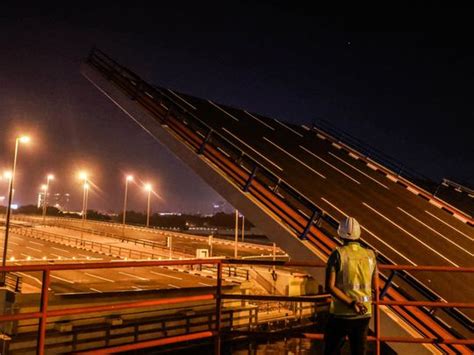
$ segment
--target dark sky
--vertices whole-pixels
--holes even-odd
[[[90,198],[90,208],[106,210],[120,210],[123,191],[122,175],[129,172],[153,183],[162,198],[154,200],[153,209],[161,211],[192,211],[211,212],[211,203],[222,199],[163,147],[154,141],[108,101],[80,75],[79,65],[94,44],[150,82],[229,105],[240,107],[295,123],[310,123],[314,119],[323,118],[435,180],[447,177],[474,187],[473,41],[470,35],[471,20],[465,10],[447,11],[438,16],[425,12],[408,17],[404,14],[382,13],[377,16],[362,15],[324,17],[314,9],[302,7],[295,8],[270,2],[242,2],[225,6],[182,3],[152,7],[121,8],[117,6],[70,8],[1,8],[0,16],[0,169],[8,168],[12,155],[15,133],[23,130],[32,133],[33,143],[20,149],[16,200],[20,203],[33,202],[43,178],[50,171],[57,176],[51,191],[72,193],[72,207],[79,208],[81,190],[74,173],[80,168],[88,169],[97,188]],[[131,187],[131,208],[144,210],[146,201],[145,195],[138,187]],[[7,186],[0,180],[0,197]]]

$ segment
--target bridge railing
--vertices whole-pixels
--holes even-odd
[[[213,337],[215,341],[214,346],[215,354],[220,354],[222,338],[226,336],[226,331],[221,328],[224,300],[272,301],[277,302],[307,302],[321,305],[328,304],[331,297],[327,294],[320,294],[312,296],[290,296],[230,294],[223,292],[223,266],[248,264],[253,265],[267,265],[310,268],[308,267],[324,268],[325,264],[302,262],[280,262],[216,259],[189,259],[187,260],[98,263],[63,264],[23,265],[10,265],[0,268],[0,272],[41,272],[42,276],[40,305],[38,311],[20,313],[0,314],[0,322],[7,322],[31,319],[38,319],[38,327],[37,344],[38,354],[44,354],[47,349],[46,339],[48,319],[55,317],[65,317],[81,314],[94,314],[102,312],[123,310],[183,303],[215,301],[215,321],[213,330],[138,342],[123,345],[91,350],[112,353],[149,348],[166,344],[203,339]],[[210,292],[204,294],[116,303],[109,303],[100,305],[77,307],[64,306],[60,308],[52,309],[48,306],[49,301],[52,273],[59,271],[68,271],[88,269],[109,269],[154,267],[180,265],[205,265],[215,265],[218,271],[215,289],[209,288]],[[380,355],[380,346],[382,342],[419,343],[434,344],[446,352],[471,353],[474,339],[454,338],[448,333],[436,333],[432,328],[430,336],[410,337],[382,336],[380,328],[380,307],[400,308],[404,312],[412,313],[414,309],[419,307],[442,308],[456,307],[474,309],[474,302],[457,302],[414,300],[407,301],[392,298],[386,291],[387,284],[382,284],[377,277],[374,288],[375,296],[373,300],[375,325],[374,334],[368,340],[376,342],[376,353]],[[428,266],[378,265],[380,271],[389,271],[400,270],[461,273],[474,273],[474,267],[466,268]],[[312,339],[323,339],[323,334],[313,334],[305,333],[300,336]]]
[[[417,171],[408,167],[394,158],[382,152],[376,148],[364,142],[352,135],[338,128],[326,120],[321,119],[313,121],[313,129],[317,131],[320,130],[336,139],[337,140],[352,147],[367,158],[372,159],[391,170],[398,176],[402,176],[423,188],[433,194],[435,191],[438,184],[431,179]]]
[[[319,206],[269,168],[250,155],[242,151],[239,147],[208,125],[164,90],[148,84],[133,72],[119,64],[98,49],[93,49],[87,59],[87,64],[94,68],[154,117],[164,128],[172,131],[174,135],[198,154],[202,155],[229,178],[233,183],[245,192],[250,194],[272,212],[277,215],[284,224],[302,239],[307,239],[312,243],[324,254],[328,256],[333,248],[341,243],[336,234],[338,221]],[[398,273],[409,286],[432,300],[440,298],[437,294],[406,271]],[[457,309],[445,309],[446,313],[464,326],[473,329],[472,321]],[[379,254],[377,259],[382,263],[392,263],[389,258]],[[423,309],[424,314],[417,315],[428,321],[432,316]],[[440,321],[438,325],[441,329],[447,326]],[[407,293],[398,289],[398,293]],[[386,280],[389,275],[382,275]]]

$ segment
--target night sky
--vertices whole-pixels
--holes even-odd
[[[0,14],[0,169],[8,169],[13,153],[14,137],[19,132],[29,132],[33,138],[32,144],[21,147],[18,168],[16,202],[23,204],[35,201],[38,190],[47,173],[52,172],[58,177],[52,186],[52,192],[72,193],[71,207],[79,209],[81,202],[81,188],[75,174],[81,168],[89,171],[96,187],[91,194],[89,208],[119,211],[122,203],[124,173],[131,173],[145,181],[151,181],[161,198],[153,201],[154,211],[212,212],[212,202],[223,200],[187,167],[151,138],[84,79],[79,72],[80,63],[94,44],[152,83],[232,106],[244,108],[286,121],[301,124],[323,118],[435,180],[446,177],[474,187],[473,41],[470,35],[471,20],[466,11],[444,12],[440,17],[425,12],[407,19],[406,15],[382,14],[378,16],[323,17],[314,9],[264,2],[244,1],[224,8],[214,5],[167,4],[152,8],[87,7],[79,8],[2,8]],[[130,188],[130,208],[145,210],[146,195],[137,185]],[[0,180],[0,196],[6,192],[6,183]]]

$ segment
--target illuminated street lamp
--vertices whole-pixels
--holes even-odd
[[[127,202],[128,192],[128,186],[129,182],[133,181],[134,177],[131,175],[127,175],[125,181],[125,187],[124,198],[123,217],[123,235],[125,231],[126,215]]]
[[[20,142],[24,144],[30,142],[30,137],[26,136],[20,136],[16,138],[15,143],[14,157],[12,167],[11,174],[7,174],[9,181],[9,187],[8,200],[6,212],[5,231],[4,245],[2,261],[2,266],[5,266],[6,262],[8,242],[9,230],[10,219],[12,199],[13,193],[14,180],[16,168],[19,146]],[[2,278],[1,283],[4,284],[5,282],[5,273],[2,273]]]
[[[146,227],[149,227],[150,211],[150,202],[152,189],[152,185],[150,183],[146,183],[144,187],[145,191],[149,192],[148,193],[147,204],[147,214]]]
[[[47,198],[49,191],[49,185],[51,180],[54,180],[54,175],[50,174],[48,174],[46,180],[46,184],[42,186],[43,192],[44,193],[43,198],[43,212],[42,210],[43,216],[43,225],[45,224],[45,220],[47,209]]]
[[[81,219],[82,217],[81,236],[81,240],[83,239],[83,235],[84,223],[87,216],[87,212],[88,194],[89,186],[88,179],[88,175],[86,172],[82,171],[78,173],[79,179],[83,180],[83,195],[82,212]]]

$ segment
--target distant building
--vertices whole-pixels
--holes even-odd
[[[47,198],[48,200],[47,202],[48,206],[52,206],[57,208],[62,211],[69,211],[70,195],[69,193],[62,194],[58,193],[54,193],[56,194],[47,194]],[[38,195],[37,207],[42,209],[45,199],[45,192],[40,192]]]
[[[225,202],[223,201],[217,201],[219,202],[214,202],[212,208],[213,206],[213,214],[219,213],[220,212],[224,212]]]

